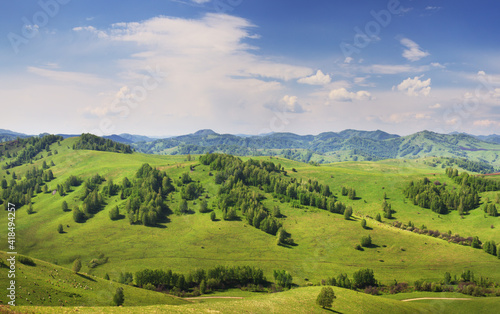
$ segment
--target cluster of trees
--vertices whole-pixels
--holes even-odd
[[[383,214],[384,218],[391,219],[393,218],[392,214],[396,212],[392,209],[392,208],[391,204],[387,204],[389,203],[384,199],[383,203],[382,204],[382,209],[384,212]]]
[[[57,186],[57,190],[60,195],[63,196],[68,193],[72,191],[72,187],[76,187],[81,185],[80,184],[84,181],[82,179],[76,176],[72,175],[62,184],[58,184]]]
[[[469,211],[479,206],[479,197],[478,193],[484,191],[479,185],[473,182],[469,182],[467,173],[465,173],[464,179],[457,190],[453,191],[448,189],[437,181],[432,184],[428,178],[425,178],[416,182],[412,181],[405,188],[403,192],[405,196],[411,200],[413,204],[423,208],[429,208],[433,211],[440,214],[445,214],[452,210],[456,210],[461,215],[465,214]]]
[[[2,179],[0,185],[2,189],[1,199],[4,201],[4,209],[6,209],[9,202],[16,205],[16,207],[20,207],[24,205],[30,205],[32,197],[36,194],[49,191],[46,183],[54,179],[54,176],[51,170],[47,170],[39,169],[34,166],[32,168],[27,170],[25,180],[16,180],[17,177],[14,171],[12,174],[12,178],[8,184],[6,179]]]
[[[454,275],[454,280],[449,272],[444,273],[444,280],[439,282],[428,282],[420,280],[414,282],[414,289],[417,291],[444,292],[452,292],[456,291],[460,293],[479,297],[480,296],[484,296],[488,293],[493,293],[489,288],[495,286],[495,283],[488,279],[481,276],[479,280],[475,279],[474,271],[468,270],[464,270],[460,276]],[[456,290],[453,285],[457,285]]]
[[[484,204],[484,205],[483,209],[485,213],[486,213],[490,216],[496,217],[497,215],[498,217],[498,212],[495,204]]]
[[[348,196],[349,199],[354,200],[356,199],[356,192],[354,188],[350,188],[342,187],[341,192],[343,196]]]
[[[455,183],[464,186],[470,187],[479,192],[492,191],[500,191],[500,182],[495,180],[488,179],[484,177],[480,176],[474,176],[470,175],[466,172],[459,173],[457,169],[450,168],[446,168],[445,172],[447,176],[453,179]]]
[[[498,256],[499,259],[500,257],[500,244],[497,248],[495,241],[487,241],[483,243],[482,247],[485,252],[494,256]]]
[[[284,270],[274,270],[273,272],[273,276],[277,285],[284,288],[290,289],[293,283],[293,278],[291,274],[288,271]]]
[[[132,149],[129,145],[115,142],[109,139],[105,139],[91,134],[82,134],[77,142],[73,145],[73,149],[78,150],[89,150],[104,151],[122,153],[133,153]]]
[[[246,266],[217,266],[206,270],[202,269],[194,270],[187,275],[176,273],[169,270],[154,270],[146,269],[136,272],[134,278],[136,285],[143,287],[151,285],[158,290],[169,290],[174,289],[178,291],[186,291],[189,289],[197,287],[201,290],[233,288],[240,286],[246,286],[250,284],[255,285],[265,285],[267,282],[262,269],[256,267]]]
[[[487,163],[486,162],[476,161],[469,160],[464,158],[460,158],[442,157],[443,165],[448,166],[456,165],[456,166],[468,171],[485,174],[495,172],[495,168]]]
[[[103,195],[99,192],[99,188],[101,184],[105,179],[98,174],[96,174],[85,181],[84,185],[83,194],[80,198],[83,201],[81,210],[78,206],[74,206],[73,213],[73,217],[74,221],[80,223],[84,222],[89,219],[95,214],[101,210],[104,204],[104,199]],[[71,178],[71,177],[67,180],[71,180],[75,183],[79,182],[79,178]]]
[[[374,273],[372,269],[361,269],[355,272],[354,272],[352,280],[350,280],[347,274],[343,273],[339,274],[336,278],[334,277],[327,278],[327,279],[322,281],[323,284],[349,289],[363,289],[367,287],[373,287],[378,286],[378,282],[375,278]]]
[[[299,181],[295,178],[289,179],[281,175],[286,173],[281,165],[266,161],[248,160],[244,162],[240,159],[233,156],[221,154],[207,154],[199,158],[200,164],[209,165],[211,170],[219,171],[215,176],[215,182],[221,185],[219,189],[219,205],[224,213],[231,213],[231,209],[240,209],[250,224],[274,235],[280,227],[280,222],[259,202],[263,197],[258,193],[247,188],[251,186],[255,186],[267,193],[272,193],[274,197],[286,202],[291,202],[295,206],[305,205],[327,210],[333,213],[345,214],[346,206],[340,202],[336,201],[328,185],[321,184],[315,180]],[[355,199],[355,191],[351,189],[351,195]]]
[[[152,167],[148,164],[143,164],[136,174],[136,177],[133,183],[126,178],[123,179],[121,197],[123,199],[127,199],[125,208],[128,214],[129,220],[131,224],[142,224],[146,226],[155,226],[159,220],[165,215],[168,208],[165,203],[166,198],[170,192],[175,191],[171,178],[164,172]]]
[[[20,146],[25,148],[16,153],[16,158],[2,166],[4,170],[15,167],[32,162],[32,159],[38,154],[44,150],[48,152],[50,151],[50,145],[56,142],[63,140],[63,137],[54,135],[46,135],[42,137],[32,137],[24,139],[19,138],[16,140]]]

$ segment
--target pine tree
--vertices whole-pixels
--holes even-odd
[[[123,289],[122,287],[118,287],[113,297],[113,301],[117,307],[123,305],[124,301],[124,296]]]
[[[69,211],[68,210],[68,205],[66,201],[63,201],[62,204],[62,208],[63,212]]]
[[[57,229],[58,233],[63,233],[64,232],[63,229],[63,225],[61,224],[59,224]]]
[[[211,221],[215,221],[216,220],[216,216],[215,212],[212,211],[210,217]]]

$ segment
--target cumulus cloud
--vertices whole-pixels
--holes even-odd
[[[417,61],[425,57],[431,55],[427,52],[422,50],[418,44],[411,40],[407,38],[402,38],[399,42],[408,49],[403,50],[403,57],[412,62]]]
[[[98,38],[103,39],[108,37],[108,35],[106,32],[99,30],[92,26],[80,26],[78,27],[74,27],[72,30],[76,32],[88,32],[97,36]]]
[[[298,80],[298,83],[304,84],[315,85],[325,85],[331,82],[331,78],[330,75],[326,75],[320,70],[318,70],[316,74],[308,77],[302,78]]]
[[[437,109],[441,108],[441,104],[437,103],[433,105],[430,105],[429,108],[431,109]]]
[[[340,89],[335,89],[333,90],[329,93],[329,97],[331,100],[345,102],[349,102],[357,100],[369,100],[373,99],[370,93],[366,91],[350,92],[344,88],[338,88]]]
[[[431,86],[431,80],[430,78],[424,81],[420,80],[421,76],[417,76],[413,78],[409,78],[405,80],[397,86],[397,90],[405,92],[409,96],[429,96],[431,89],[430,84]],[[392,88],[395,89],[395,87]]]
[[[299,104],[298,99],[298,97],[296,96],[285,95],[279,102],[275,102],[269,103],[264,105],[265,108],[269,109],[274,112],[299,113],[303,113],[306,112],[303,107]]]

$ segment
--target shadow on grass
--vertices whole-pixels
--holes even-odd
[[[76,273],[77,275],[83,278],[91,281],[96,282],[96,280],[86,275],[80,273]]]

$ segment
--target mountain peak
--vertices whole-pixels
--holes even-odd
[[[210,129],[204,129],[200,130],[194,133],[194,135],[200,136],[217,135],[217,133]]]

